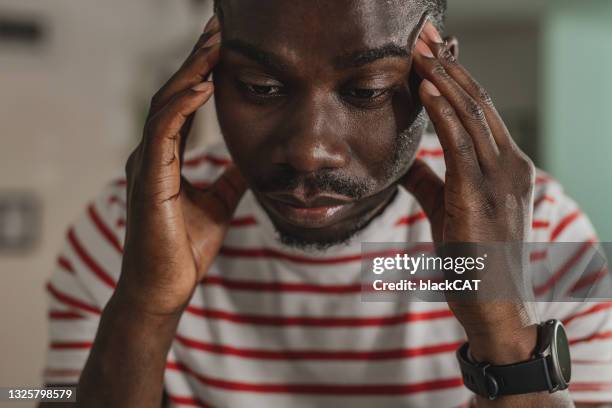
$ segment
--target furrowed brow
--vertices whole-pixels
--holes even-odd
[[[357,68],[371,63],[378,60],[386,58],[403,58],[408,57],[409,53],[406,47],[402,47],[392,43],[390,43],[380,47],[371,49],[361,50],[337,57],[335,60],[336,67],[340,69],[347,68]]]
[[[263,50],[254,45],[238,39],[223,41],[223,47],[238,53],[249,59],[250,59],[259,64],[266,67],[272,68],[278,71],[282,71],[287,69],[287,67],[277,55]]]

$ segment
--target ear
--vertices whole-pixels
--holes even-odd
[[[459,41],[456,37],[452,36],[447,36],[449,37],[445,37],[445,40],[448,45],[450,51],[455,59],[459,59]]]

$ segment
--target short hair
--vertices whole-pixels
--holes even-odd
[[[416,2],[421,4],[429,10],[433,18],[434,22],[438,29],[443,31],[445,18],[447,9],[447,0],[416,0]],[[221,4],[223,0],[214,0],[214,11],[222,20]]]

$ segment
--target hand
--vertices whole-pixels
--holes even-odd
[[[189,57],[180,69],[153,98],[141,143],[131,155],[126,166],[128,184],[126,241],[121,276],[117,290],[123,299],[149,313],[166,315],[180,313],[187,304],[198,282],[204,277],[221,245],[231,217],[246,188],[245,182],[235,167],[231,167],[207,190],[198,190],[181,176],[182,154],[194,113],[208,101],[213,92],[213,84],[206,80],[219,58],[220,38],[218,19],[213,17]]]
[[[403,184],[418,200],[431,221],[433,238],[436,243],[448,242],[481,243],[527,241],[531,226],[535,177],[534,165],[515,143],[486,92],[458,62],[431,22],[427,22],[415,48],[414,69],[423,80],[419,92],[420,98],[434,125],[443,150],[446,167],[445,181],[441,180],[423,161],[417,160],[403,180]],[[512,303],[461,304],[449,301],[450,308],[466,330],[470,340],[500,336],[505,328],[514,333],[528,327],[529,334],[533,332],[534,317],[528,307],[520,301]],[[495,262],[490,259],[487,265],[521,265],[520,259],[499,259]],[[494,273],[508,272],[502,269]]]

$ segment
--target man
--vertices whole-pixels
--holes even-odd
[[[526,302],[487,304],[392,302],[368,303],[360,301],[361,242],[583,242],[595,237],[591,225],[555,182],[535,172],[532,164],[515,144],[486,93],[456,60],[457,42],[440,37],[445,4],[435,0],[348,1],[223,0],[185,64],[154,97],[143,139],[126,164],[127,181],[112,184],[71,230],[58,269],[48,286],[51,297],[51,342],[46,381],[55,384],[77,384],[80,406],[157,407],[166,401],[177,406],[277,407],[372,406],[453,407],[457,406],[534,407],[599,406],[611,400],[612,364],[608,336],[612,330],[610,304],[539,304],[535,314]],[[520,393],[491,400],[473,394],[464,385],[454,351],[469,340],[469,363],[499,366],[530,361],[539,339],[537,323],[552,318],[564,320],[572,346],[573,377],[570,391]],[[229,154],[217,148],[182,156],[192,116],[214,92],[221,128]],[[426,110],[438,136],[422,136],[427,123]],[[558,268],[567,260],[549,256],[547,262]],[[207,80],[214,69],[214,85]]]

